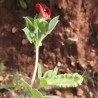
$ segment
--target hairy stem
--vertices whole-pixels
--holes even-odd
[[[39,46],[34,47],[36,48],[36,52],[35,63],[35,67],[33,75],[32,74],[31,86],[32,87],[34,83],[37,72],[38,61],[39,55]]]

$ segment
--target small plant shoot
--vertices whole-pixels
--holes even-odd
[[[28,83],[23,79],[22,78],[23,86],[28,93],[30,97],[31,98],[59,98],[59,96],[50,96],[44,95],[38,90],[42,88],[55,87],[59,88],[64,87],[62,88],[67,87],[76,87],[82,84],[83,80],[83,77],[77,73],[65,74],[58,74],[58,69],[57,67],[52,70],[49,70],[44,73],[44,75],[42,75],[42,71],[41,66],[38,62],[39,56],[39,49],[42,45],[42,41],[49,35],[47,34],[50,34],[56,26],[59,21],[59,16],[57,16],[52,19],[51,18],[51,12],[49,8],[45,7],[44,8],[41,4],[37,4],[36,3],[35,8],[37,12],[37,15],[33,18],[28,16],[24,17],[25,23],[26,21],[26,26],[23,30],[28,40],[31,44],[34,44],[36,52],[35,50],[35,65],[34,74],[33,72],[31,82],[30,84]],[[38,77],[39,83],[38,88],[33,88],[34,82],[37,75],[38,75]]]
[[[25,9],[27,8],[26,0],[19,0],[19,3],[22,8]]]

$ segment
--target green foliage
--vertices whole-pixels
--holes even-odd
[[[44,20],[40,22],[39,25],[39,29],[40,33],[46,33],[48,30],[49,25],[47,21]]]
[[[19,2],[22,8],[26,9],[27,7],[26,1],[24,0],[19,0]]]
[[[84,95],[80,98],[86,98],[86,96]],[[78,98],[78,97],[77,96],[77,98]]]
[[[0,71],[1,73],[4,69],[5,68],[3,63],[0,63]],[[3,81],[4,80],[3,76],[0,76],[0,81]]]
[[[32,89],[33,96],[31,97],[38,98],[43,98],[43,95],[36,89]]]
[[[71,74],[61,74],[57,75],[57,73],[58,69],[56,67],[54,70],[50,70],[46,72],[45,73],[43,77],[44,78],[45,78],[48,84],[48,86],[59,87],[76,87],[80,85],[81,85],[81,84],[83,81],[83,77],[77,73]]]
[[[35,28],[33,24],[34,24],[34,22],[33,18],[26,16],[28,17],[24,17],[26,23],[26,27],[22,30],[24,31],[26,36],[30,43],[34,42],[35,32],[34,34],[35,30],[34,32]]]
[[[26,26],[23,30],[24,31],[26,36],[30,43],[32,43],[33,39],[32,41],[32,35]]]
[[[36,89],[32,89],[32,88],[28,83],[23,80],[22,79],[23,86],[29,94],[31,98],[43,98],[43,95]]]
[[[57,74],[58,72],[58,68],[56,67],[55,66],[54,70],[49,70],[45,72],[43,78],[48,79],[46,80],[54,78]]]
[[[9,90],[14,89],[14,86],[12,85],[0,85],[0,90],[5,89],[5,90]]]
[[[0,72],[2,72],[5,68],[4,64],[2,63],[0,63]]]
[[[68,95],[64,98],[73,98],[73,96],[69,95]]]
[[[76,87],[80,85],[82,85],[80,84],[84,81],[83,80],[82,76],[76,73],[72,74],[62,74],[58,75],[51,79],[47,80],[48,84],[48,85],[58,87]]]
[[[59,16],[54,17],[51,21],[50,20],[48,31],[49,33],[52,32],[52,31],[55,27],[57,24],[59,20],[58,21]]]
[[[0,76],[0,81],[3,81],[4,80],[3,76]]]
[[[44,96],[40,93],[42,92],[40,92],[36,89],[32,89],[32,87],[26,82],[22,79],[23,86],[27,92],[29,94],[27,98],[61,98],[59,96],[55,96],[51,95],[47,96],[44,95]],[[41,85],[41,86],[45,86],[45,83],[47,85],[44,80],[46,79],[42,78],[41,77],[41,82],[43,82]]]
[[[44,98],[61,98],[58,96],[48,95],[50,96],[44,96]]]
[[[12,81],[15,88],[14,90],[17,91],[21,90],[22,86],[21,77],[23,78],[23,76],[22,75],[18,73],[14,73],[13,76],[12,80],[14,81]]]
[[[48,86],[47,80],[45,78],[41,77],[40,80],[40,87],[44,87],[47,88]]]
[[[26,27],[22,30],[24,31],[26,36],[30,43],[34,43],[36,47],[37,46],[41,46],[42,44],[43,39],[52,31],[58,22],[58,20],[59,16],[58,16],[54,18],[49,22],[48,22],[43,19],[39,19],[41,18],[34,19],[30,17],[26,16],[27,17],[24,17],[26,23]]]
[[[24,17],[26,24],[26,26],[31,33],[33,33],[36,28],[36,22],[35,24],[34,19],[28,16],[27,16],[25,17]]]

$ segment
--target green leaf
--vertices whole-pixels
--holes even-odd
[[[39,45],[40,47],[42,44],[42,42],[45,37],[52,31],[58,22],[58,20],[59,16],[56,17],[52,19],[49,23],[43,19],[35,18],[34,19],[30,17],[26,16],[27,17],[24,17],[26,24],[26,26],[23,30],[25,33],[30,43],[34,42],[35,46]]]
[[[52,78],[53,78],[57,75],[58,71],[58,68],[56,66],[52,72]]]
[[[0,72],[4,70],[5,68],[4,64],[2,63],[0,63]]]
[[[40,86],[43,87],[47,88],[48,86],[47,80],[45,78],[41,77],[40,80]]]
[[[39,44],[39,40],[38,35],[39,37],[38,33],[38,29],[39,19],[34,19],[30,17],[27,16],[25,17],[24,18],[26,22],[26,26],[23,30],[25,33],[30,43],[34,42],[35,45],[38,45]]]
[[[19,0],[19,2],[22,8],[26,9],[27,7],[26,1],[24,0]]]
[[[38,62],[38,78],[40,79],[42,76],[42,69],[40,64]]]
[[[0,90],[4,89],[9,90],[9,89],[13,89],[16,88],[12,85],[0,85]]]
[[[29,95],[33,97],[33,94],[31,86],[26,82],[23,80],[22,81],[23,86],[25,89],[29,94]]]
[[[50,96],[44,96],[44,98],[61,98],[58,96],[48,95]]]
[[[32,89],[30,85],[26,82],[23,80],[22,79],[23,86],[29,94],[31,97],[32,98],[43,98],[43,95],[36,89]]]
[[[52,74],[53,70],[49,70],[45,72],[43,76],[43,78],[48,79],[52,77]]]
[[[24,17],[26,23],[26,27],[29,29],[30,33],[34,33],[35,29],[36,29],[34,23],[34,19],[28,16]]]
[[[38,28],[40,22],[39,19],[34,19],[34,24],[35,28]]]
[[[55,66],[54,70],[49,70],[45,72],[43,77],[46,79],[54,78],[57,74],[58,72],[58,68],[56,67]]]
[[[32,35],[27,27],[26,27],[22,30],[24,31],[26,36],[30,43],[34,42],[33,41],[32,37],[34,36]]]
[[[80,75],[76,73],[74,74],[63,74],[57,75],[58,70],[57,66],[54,70],[50,70],[46,72],[45,73],[43,77],[44,78],[45,78],[48,84],[48,85],[58,87],[75,87],[79,85],[81,85],[81,84],[83,81],[83,77]]]
[[[44,20],[39,23],[39,28],[40,32],[46,34],[44,33],[48,32],[48,27],[49,25],[47,21]]]
[[[0,81],[3,81],[4,79],[1,75],[0,77]]]
[[[75,74],[64,74],[56,75],[55,78],[46,79],[48,80],[47,81],[48,85],[58,87],[76,87],[82,84],[83,80],[83,77],[77,73],[73,73]]]
[[[38,98],[43,98],[43,96],[37,89],[33,89],[32,92],[33,92],[33,96],[31,97]]]
[[[73,96],[71,95],[67,95],[66,98],[73,98]]]
[[[49,23],[48,33],[52,32],[52,31],[55,27],[57,24],[59,20],[58,21],[59,16],[57,16],[53,18]]]

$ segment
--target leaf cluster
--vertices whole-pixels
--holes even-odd
[[[27,17],[24,17],[26,23],[26,27],[22,30],[24,31],[26,36],[30,43],[34,43],[35,46],[41,46],[42,45],[42,41],[54,28],[58,22],[59,20],[58,21],[59,16],[57,16],[54,18],[49,22],[46,21],[46,20],[38,18],[34,18],[34,19],[30,17],[26,16]]]

